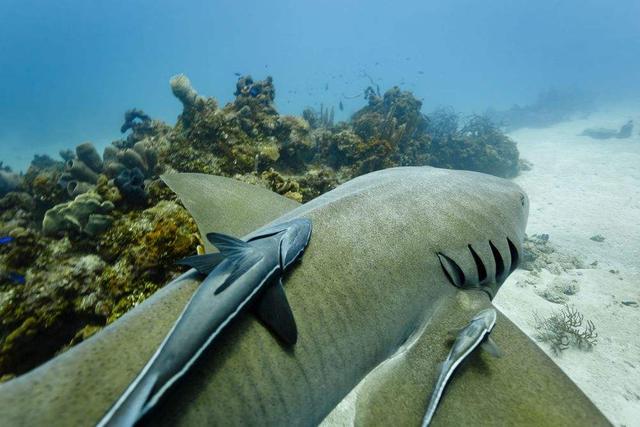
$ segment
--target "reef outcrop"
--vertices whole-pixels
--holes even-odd
[[[405,165],[428,165],[475,170],[508,177],[518,173],[518,151],[514,143],[483,117],[474,117],[459,125],[458,116],[451,112],[421,113],[422,103],[410,93],[394,87],[382,94],[369,88],[365,93],[366,104],[347,121],[335,123],[332,108],[306,109],[301,117],[279,115],[275,105],[276,92],[273,79],[256,80],[249,76],[239,77],[232,101],[221,107],[215,99],[198,94],[187,77],[179,74],[170,80],[171,90],[184,108],[174,127],[153,119],[137,108],[125,112],[121,136],[100,153],[90,141],[60,153],[60,160],[38,155],[24,174],[17,174],[0,164],[0,362],[0,381],[24,372],[87,337],[130,309],[181,272],[174,261],[195,253],[201,241],[193,220],[158,177],[160,173],[173,171],[218,174],[262,186],[299,202],[307,202],[355,176],[383,168]]]

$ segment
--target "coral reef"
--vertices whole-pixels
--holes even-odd
[[[347,121],[335,123],[333,108],[307,109],[301,117],[279,115],[275,107],[275,86],[271,76],[259,81],[244,75],[236,83],[234,100],[220,107],[215,99],[198,94],[187,77],[179,74],[170,80],[171,90],[184,108],[174,127],[153,119],[137,108],[125,112],[121,138],[106,147],[101,155],[90,141],[60,152],[60,160],[37,155],[24,175],[15,174],[0,164],[0,238],[5,237],[0,245],[0,381],[22,373],[84,339],[117,318],[180,273],[176,260],[195,253],[201,243],[195,223],[159,178],[159,173],[176,171],[220,174],[261,186],[303,203],[358,175],[383,168],[404,165],[428,165],[477,170],[510,177],[518,171],[518,154],[515,144],[484,118],[471,118],[461,127],[454,112],[445,117],[421,114],[421,102],[410,93],[395,87],[381,95],[379,88],[366,90],[367,104]]]

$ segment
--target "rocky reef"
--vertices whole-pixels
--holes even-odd
[[[123,136],[99,153],[90,141],[60,153],[60,160],[38,155],[23,175],[0,165],[0,382],[27,371],[86,338],[126,312],[180,273],[174,261],[195,253],[202,243],[192,218],[158,177],[162,172],[197,172],[222,175],[259,185],[300,202],[306,202],[356,176],[383,168],[405,165],[424,165],[475,170],[506,177],[518,174],[518,151],[514,143],[483,117],[473,117],[460,125],[456,114],[444,109],[428,116],[421,112],[421,102],[410,93],[394,87],[382,94],[369,88],[364,94],[367,104],[345,122],[334,123],[332,108],[307,109],[301,117],[280,115],[275,107],[275,88],[273,79],[257,80],[245,75],[237,80],[233,101],[220,107],[215,99],[198,94],[186,75],[173,76],[169,86],[184,109],[172,127],[135,108],[126,112],[121,130]]]

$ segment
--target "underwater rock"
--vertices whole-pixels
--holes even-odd
[[[47,236],[56,236],[68,232],[72,236],[78,236],[84,233],[90,236],[94,236],[96,232],[100,233],[106,229],[109,225],[105,225],[110,217],[106,215],[114,209],[114,204],[108,201],[103,201],[101,197],[94,193],[86,193],[78,196],[72,201],[57,205],[46,212],[43,220],[42,227],[43,234]]]
[[[562,277],[555,277],[551,283],[543,290],[537,291],[538,295],[550,302],[558,304],[565,304],[567,301],[569,296],[575,295],[579,290],[579,286],[577,280],[573,279],[569,279]]]

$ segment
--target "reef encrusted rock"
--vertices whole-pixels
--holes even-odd
[[[103,201],[99,195],[94,193],[86,193],[78,196],[72,201],[57,205],[45,213],[42,225],[42,231],[45,236],[53,236],[60,235],[66,232],[74,236],[79,236],[84,233],[90,236],[96,236],[102,233],[111,225],[113,218],[108,214],[114,209],[114,205],[109,201]]]

